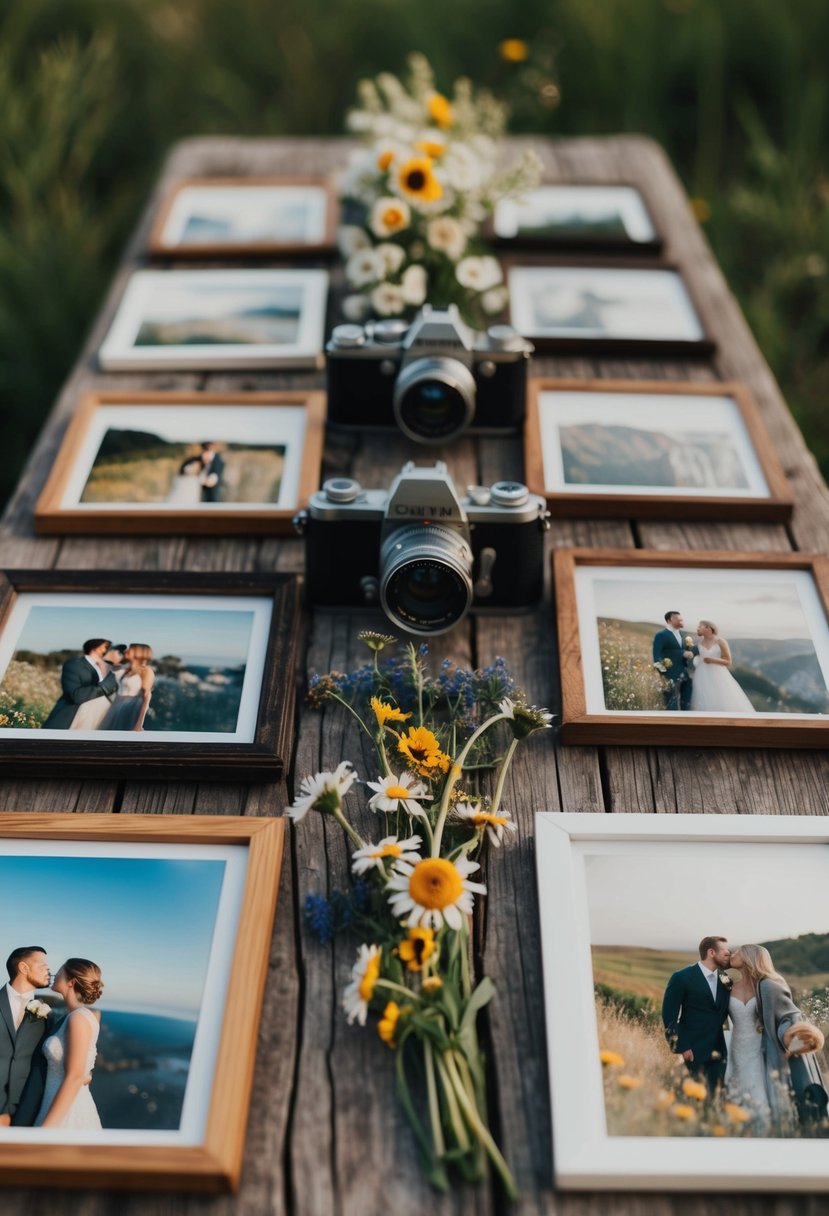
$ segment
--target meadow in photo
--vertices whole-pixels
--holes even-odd
[[[495,235],[502,239],[536,241],[548,240],[580,242],[616,241],[637,244],[654,242],[656,233],[641,195],[635,188],[624,186],[584,186],[556,185],[543,186],[531,191],[520,201],[507,200],[497,203],[493,220]]]
[[[0,681],[0,729],[56,732],[103,739],[129,732],[129,738],[188,735],[233,736],[240,727],[240,710],[257,619],[268,607],[260,601],[231,602],[215,597],[176,597],[175,606],[155,597],[106,597],[96,604],[91,596],[41,596],[20,598],[16,627],[13,621],[2,641],[5,654],[11,654]]]
[[[808,571],[780,570],[583,567],[577,571],[576,581],[580,620],[592,643],[585,647],[585,680],[590,712],[671,713],[753,719],[760,715],[820,716],[829,713],[829,629],[813,578]]]
[[[508,272],[511,320],[520,333],[529,338],[572,338],[632,341],[661,341],[702,342],[706,336],[681,277],[671,269],[552,266],[513,266]]]
[[[178,1131],[181,1125],[199,1021],[221,1019],[224,1001],[222,984],[205,990],[214,935],[220,927],[219,908],[227,861],[200,857],[173,844],[159,857],[130,845],[111,845],[99,856],[95,847],[38,843],[38,853],[0,844],[0,958],[7,961],[8,986],[0,989],[0,1123],[12,1122],[14,1128],[66,1129],[91,1141],[119,1128],[140,1133]],[[67,1076],[66,1063],[72,1051],[83,1054],[89,1084]],[[209,1090],[213,1070],[199,1079]]]
[[[251,284],[242,288],[230,283],[185,280],[179,277],[176,281],[160,278],[145,300],[134,343],[137,347],[207,345],[292,345],[298,341],[303,297],[302,285]]]
[[[289,438],[294,439],[297,416],[303,414],[302,408],[247,408],[242,405],[189,407],[135,405],[130,408],[103,406],[97,410],[85,456],[88,471],[76,502],[83,504],[146,504],[180,509],[215,504],[276,504],[280,502]]]
[[[758,497],[769,495],[768,487],[735,398],[726,395],[583,391],[556,390],[539,392],[538,405],[544,464],[545,485],[548,490],[587,493],[630,493],[660,495]]]
[[[647,1136],[823,1138],[829,1135],[826,1100],[829,1063],[823,1038],[829,1031],[829,925],[824,894],[829,877],[827,849],[813,846],[718,842],[671,844],[627,841],[585,854],[584,867],[588,904],[598,1043],[602,1059],[607,1130],[610,1136]]]
[[[323,187],[278,185],[190,185],[177,192],[161,233],[161,244],[173,246],[243,245],[250,244],[321,244],[325,239],[327,194]]]

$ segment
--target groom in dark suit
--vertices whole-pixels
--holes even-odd
[[[697,645],[686,646],[686,638],[683,634],[684,622],[680,612],[671,609],[663,615],[667,626],[656,633],[653,639],[653,660],[663,679],[663,696],[666,710],[689,710],[692,693],[692,668],[690,664],[698,650]]]
[[[662,1016],[667,1041],[672,1052],[681,1055],[691,1076],[705,1083],[710,1097],[714,1096],[724,1081],[727,1054],[724,1033],[724,1024],[728,1017],[729,993],[733,983],[724,970],[730,963],[730,951],[725,937],[711,936],[702,939],[699,945],[700,961],[671,974],[664,994]]]
[[[47,1030],[51,1031],[52,1015],[30,1008],[35,1000],[35,990],[49,986],[50,977],[46,953],[39,945],[14,949],[6,963],[10,982],[0,990],[0,1127],[13,1123],[19,1126],[32,1126],[38,1114],[44,1090],[46,1062],[40,1049]]]
[[[110,697],[117,693],[118,687],[117,678],[103,658],[109,652],[112,644],[108,639],[94,638],[86,641],[83,646],[83,655],[69,659],[63,666],[61,673],[62,694],[43,724],[42,729],[69,729],[80,705],[87,701],[105,695]]]

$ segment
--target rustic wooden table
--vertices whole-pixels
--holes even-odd
[[[323,947],[307,934],[300,915],[305,896],[347,884],[346,852],[338,828],[310,815],[292,833],[286,854],[261,1027],[242,1187],[237,1196],[209,1198],[174,1195],[5,1191],[0,1199],[4,1216],[105,1216],[182,1216],[186,1213],[244,1216],[289,1213],[299,1216],[499,1212],[507,1207],[495,1186],[468,1187],[447,1198],[433,1195],[418,1173],[414,1143],[397,1106],[388,1051],[374,1033],[347,1026],[338,1004],[355,952],[351,940]],[[504,796],[520,830],[488,866],[488,898],[478,910],[475,952],[499,992],[486,1017],[492,1122],[522,1192],[515,1211],[545,1213],[702,1214],[713,1201],[701,1195],[561,1194],[554,1189],[533,844],[533,813],[540,809],[594,812],[826,814],[829,809],[829,753],[801,751],[559,747],[549,732],[518,752]],[[536,359],[533,372],[560,376],[744,381],[751,387],[794,490],[797,505],[791,526],[691,524],[674,521],[553,521],[550,545],[828,552],[829,493],[688,207],[682,188],[659,147],[641,137],[532,142],[552,180],[642,182],[659,226],[667,238],[665,257],[679,265],[699,300],[718,344],[714,359],[688,361],[551,358]],[[273,389],[323,384],[323,376],[294,373],[194,374],[101,374],[94,357],[131,270],[141,263],[150,219],[162,190],[182,176],[323,173],[343,164],[344,141],[199,139],[175,147],[83,353],[51,416],[3,522],[0,557],[3,567],[302,571],[302,544],[295,539],[35,538],[32,511],[70,416],[84,391],[95,388]],[[363,777],[374,775],[357,729],[342,711],[312,712],[300,704],[291,769],[284,783],[254,786],[130,781],[62,781],[60,773],[1,783],[0,810],[279,815],[301,776],[350,757]],[[470,619],[431,648],[435,665],[447,653],[462,663],[482,665],[502,654],[533,702],[558,709],[558,672],[550,592],[537,610],[519,617]],[[368,486],[385,486],[407,458],[424,459],[424,450],[396,434],[327,437],[324,475],[348,472]],[[307,614],[300,677],[358,663],[366,653],[355,637],[358,628],[378,626],[378,615],[356,612]],[[521,440],[463,439],[440,453],[461,486],[522,475]],[[827,1199],[731,1196],[725,1202],[733,1216],[827,1211]]]

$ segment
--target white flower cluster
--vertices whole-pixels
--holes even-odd
[[[473,95],[468,80],[456,82],[451,100],[436,91],[430,66],[422,55],[411,56],[409,89],[388,72],[359,85],[360,106],[349,113],[348,126],[363,137],[365,146],[353,152],[340,184],[340,194],[358,208],[361,222],[342,226],[338,240],[351,293],[343,303],[348,320],[360,321],[371,315],[384,317],[410,315],[427,300],[440,304],[457,303],[468,322],[474,325],[503,310],[508,299],[499,262],[475,247],[482,223],[500,198],[520,195],[537,184],[541,165],[531,152],[504,173],[498,170],[498,141],[505,124],[505,110],[487,94]]]

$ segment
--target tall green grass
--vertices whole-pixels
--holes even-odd
[[[0,469],[0,502],[15,485],[23,459],[77,351],[167,146],[185,134],[338,134],[358,77],[386,68],[399,72],[413,48],[427,53],[445,83],[463,72],[510,100],[515,130],[560,134],[642,131],[663,142],[693,196],[703,200],[711,243],[825,473],[829,473],[829,426],[823,404],[829,390],[829,217],[829,79],[825,70],[829,7],[823,1],[723,0],[527,0],[518,8],[504,0],[419,0],[356,0],[335,7],[325,0],[13,0],[8,0],[0,15],[0,385],[5,460]],[[528,62],[510,65],[498,57],[499,40],[523,37],[531,48]]]

